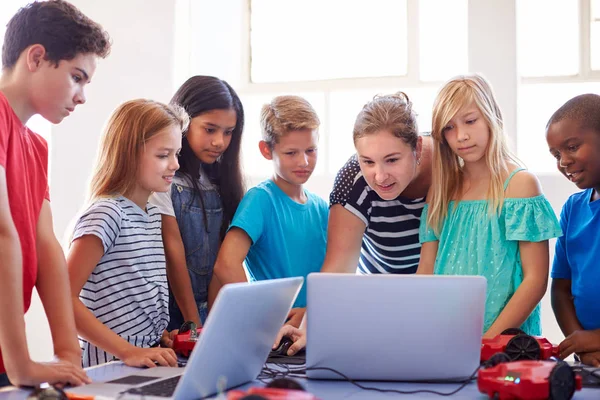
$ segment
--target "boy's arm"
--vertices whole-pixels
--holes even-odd
[[[242,228],[234,227],[228,231],[220,248],[214,268],[213,275],[209,288],[209,295],[208,302],[211,307],[221,287],[226,284],[247,281],[243,267],[243,263],[253,242],[250,237]]]
[[[79,298],[79,294],[90,275],[104,254],[104,249],[100,238],[88,234],[76,239],[71,245],[67,260],[71,290],[71,297],[73,305],[77,329],[81,337],[120,359],[128,366],[147,367],[154,367],[156,362],[163,366],[177,366],[176,356],[172,349],[154,348],[139,348],[132,345],[101,322],[94,315],[82,302]]]
[[[328,224],[326,253],[321,272],[326,272],[355,273],[358,265],[358,260],[360,255],[361,245],[366,225],[361,219],[346,209],[340,204],[335,204],[330,208]]]
[[[563,232],[563,236],[557,238],[552,269],[551,300],[552,307],[558,324],[565,337],[567,337],[577,330],[582,330],[583,328],[576,315],[571,286],[572,282],[571,275],[571,267],[566,252],[566,236],[569,231],[570,200],[568,200],[563,207],[560,217],[560,224]]]
[[[565,337],[567,337],[576,331],[583,329],[576,315],[571,288],[571,279],[565,279],[553,278],[551,285],[551,302],[553,310],[559,326]]]
[[[0,283],[0,345],[7,374],[12,384],[19,386],[23,385],[32,386],[45,382],[54,383],[69,383],[73,385],[78,385],[89,382],[89,379],[81,368],[69,362],[61,361],[44,365],[31,361],[28,350],[25,335],[22,277],[22,264],[21,247],[17,231],[11,215],[6,182],[6,176],[4,167],[0,166],[0,273],[2,277]]]
[[[187,267],[185,256],[185,251],[178,224],[176,218],[172,216],[163,214],[162,217],[162,235],[166,259],[167,276],[171,290],[180,309],[185,321],[194,321],[199,328],[201,323],[196,303],[194,297],[193,290]]]
[[[51,210],[49,201],[44,199],[37,225],[36,246],[38,258],[38,272],[36,287],[45,310],[51,331],[55,355],[60,359],[69,361],[76,365],[81,366],[81,351],[79,347],[75,325],[72,304],[69,296],[70,290],[64,254],[61,247],[54,234]]]

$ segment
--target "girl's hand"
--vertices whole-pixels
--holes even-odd
[[[175,367],[178,365],[177,361],[177,357],[174,351],[169,348],[162,348],[158,347],[154,348],[140,348],[132,346],[129,350],[126,351],[121,359],[126,365],[134,367],[144,367],[153,368],[157,364],[161,366],[168,366]]]
[[[171,348],[173,347],[173,343],[175,336],[178,332],[178,330],[174,330],[170,332],[166,330],[165,330],[162,335],[160,342],[160,346],[164,348]]]

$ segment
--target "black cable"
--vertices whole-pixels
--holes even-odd
[[[583,366],[577,365],[572,367],[572,370],[576,373],[580,374],[582,377],[591,377],[595,380],[595,384],[599,384],[600,386],[600,368],[588,369]]]
[[[426,389],[422,389],[409,391],[405,391],[393,389],[383,389],[372,387],[362,385],[340,372],[332,368],[324,367],[294,368],[289,368],[289,366],[282,364],[276,364],[276,366],[283,369],[283,371],[269,367],[265,365],[258,378],[264,384],[266,379],[273,379],[291,376],[301,377],[304,376],[306,371],[313,371],[320,370],[329,371],[338,375],[347,381],[363,390],[374,391],[381,393],[413,394],[422,393],[429,393],[444,396],[450,396],[456,394],[470,383],[476,376],[481,367],[479,366],[470,377],[463,381],[456,382],[461,384],[458,388],[450,392],[442,392]]]

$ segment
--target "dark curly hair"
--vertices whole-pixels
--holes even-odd
[[[109,53],[111,45],[109,36],[98,23],[94,22],[73,5],[63,0],[51,0],[47,1],[33,2],[18,10],[8,23],[2,50],[2,63],[4,70],[13,68],[22,52],[28,47],[34,44],[43,45],[46,51],[46,59],[52,62],[57,66],[61,60],[71,60],[79,54],[94,54],[104,59]]]

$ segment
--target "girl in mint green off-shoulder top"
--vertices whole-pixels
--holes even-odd
[[[487,278],[487,293],[484,322],[484,332],[489,329],[523,280],[523,274],[518,241],[533,242],[541,242],[561,235],[561,231],[552,208],[543,194],[534,197],[522,198],[506,198],[500,214],[489,215],[489,200],[451,201],[448,210],[448,214],[438,237],[427,225],[428,206],[426,204],[421,217],[420,242],[439,241],[434,273],[448,275],[479,275]],[[539,303],[520,328],[527,333],[533,335],[541,335]],[[519,168],[512,172],[504,185],[505,189],[513,175],[523,168]]]
[[[434,144],[432,167],[432,183],[422,215],[419,234],[422,245],[418,274],[430,273],[452,275],[478,275],[487,278],[487,291],[484,321],[484,337],[493,337],[508,328],[519,328],[531,335],[541,335],[540,309],[539,304],[546,290],[549,266],[548,240],[561,235],[561,230],[550,204],[541,192],[537,178],[523,169],[506,144],[501,112],[489,83],[478,74],[454,78],[446,83],[436,98],[433,112],[432,133]]]

